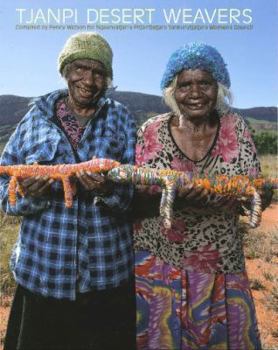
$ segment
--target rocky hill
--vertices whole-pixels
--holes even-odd
[[[130,111],[134,114],[138,122],[138,124],[151,114],[157,114],[164,113],[168,110],[166,106],[163,102],[161,97],[157,96],[140,93],[130,92],[125,92],[110,90],[108,96],[126,105]],[[33,98],[15,96],[13,95],[2,95],[0,98],[0,126],[7,125],[12,125],[18,123],[20,120],[29,109],[29,105]]]

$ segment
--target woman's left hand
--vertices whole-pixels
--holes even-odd
[[[96,193],[103,194],[108,194],[111,190],[112,186],[110,181],[108,181],[106,177],[102,174],[98,174],[86,171],[81,171],[77,173],[76,172],[76,176],[84,188],[89,191],[95,191]]]
[[[221,197],[210,193],[209,191],[201,186],[194,187],[191,183],[190,185],[183,187],[179,192],[179,197],[186,201],[183,205],[190,206],[199,207],[203,208],[208,206],[211,208],[222,208],[227,209],[232,208],[238,205],[238,201],[230,197],[221,196]]]

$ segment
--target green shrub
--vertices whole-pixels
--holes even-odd
[[[259,154],[277,154],[277,145],[278,145],[277,141],[277,137],[275,134],[267,132],[263,132],[261,133],[255,133],[253,136],[254,142],[256,147]]]

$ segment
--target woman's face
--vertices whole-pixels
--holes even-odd
[[[107,81],[106,76],[106,72],[104,66],[100,62],[92,60],[86,59],[80,59],[74,61],[70,64],[69,69],[66,75],[66,78],[72,103],[80,108],[84,107],[85,108],[94,104],[95,104],[105,91],[107,87],[106,84]]]
[[[218,89],[217,83],[209,72],[199,69],[193,70],[184,70],[178,75],[177,84],[176,90],[174,95],[179,108],[182,114],[191,120],[199,120],[210,115],[214,109],[216,104]]]

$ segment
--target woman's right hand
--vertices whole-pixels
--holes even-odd
[[[50,186],[55,181],[47,176],[41,177],[37,176],[35,177],[31,177],[24,179],[20,181],[20,185],[25,195],[28,195],[34,197],[40,197],[49,193],[50,193]]]

